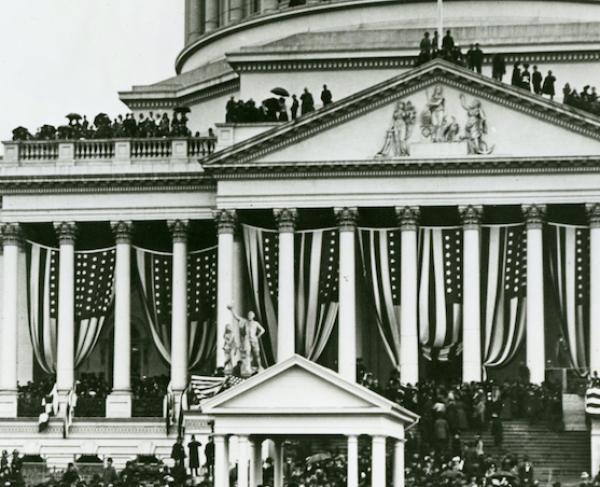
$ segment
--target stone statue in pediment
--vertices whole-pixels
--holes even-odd
[[[408,141],[411,136],[416,119],[416,110],[413,104],[409,101],[398,101],[395,107],[392,119],[392,125],[386,132],[385,140],[381,149],[376,155],[382,157],[391,156],[396,157],[409,155],[408,146]]]
[[[465,130],[464,139],[467,141],[470,154],[489,154],[493,151],[494,147],[487,144],[483,137],[487,134],[487,120],[480,100],[472,99],[469,103],[463,93],[460,97],[461,104],[467,114],[467,120],[465,126]]]
[[[446,141],[444,135],[448,122],[446,114],[446,101],[444,95],[442,85],[436,85],[431,94],[425,90],[427,100],[426,107],[421,113],[421,130],[424,137],[434,142],[442,142]]]

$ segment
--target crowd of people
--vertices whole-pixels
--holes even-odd
[[[455,64],[463,66],[481,74],[484,60],[484,54],[480,47],[479,43],[471,44],[467,52],[463,53],[462,47],[455,43],[450,30],[448,30],[440,42],[437,30],[431,37],[429,32],[425,32],[423,37],[419,45],[419,54],[415,62],[416,67],[433,59],[439,58],[444,59]]]
[[[245,100],[237,100],[232,96],[226,104],[226,114],[225,119],[226,123],[249,123],[272,122],[286,122],[290,120],[294,120],[301,116],[315,111],[315,102],[312,93],[306,87],[299,97],[295,94],[291,95],[289,108],[286,100],[289,96],[286,90],[276,91],[281,96],[267,98],[258,105],[253,99]],[[323,107],[330,105],[333,101],[333,95],[327,85],[323,85],[320,97]]]
[[[141,113],[136,117],[133,113],[129,113],[124,116],[120,115],[112,120],[106,113],[98,113],[91,122],[86,116],[73,113],[67,115],[68,123],[57,127],[47,124],[40,127],[33,134],[26,128],[21,126],[13,129],[13,141],[34,140],[42,141],[59,140],[101,139],[124,138],[155,138],[178,137],[191,137],[192,133],[187,126],[189,109],[185,107],[179,107],[174,109],[173,113],[170,117],[166,112],[161,114],[150,112],[146,115]],[[194,136],[200,136],[197,132]]]
[[[576,108],[592,113],[596,115],[600,115],[600,103],[596,89],[596,87],[592,87],[589,85],[584,86],[580,92],[570,86],[567,82],[563,88],[563,103]]]
[[[22,468],[23,464],[22,457],[17,449],[10,454],[7,450],[3,450],[0,456],[0,485],[8,487],[25,487],[25,482],[22,473]]]

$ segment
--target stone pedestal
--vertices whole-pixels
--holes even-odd
[[[18,396],[16,391],[0,391],[0,418],[17,418]]]
[[[132,394],[128,391],[114,391],[106,397],[106,418],[130,418],[132,413]]]
[[[420,142],[418,143],[413,143],[409,145],[409,153],[411,157],[420,158],[460,157],[468,155],[468,147],[466,142],[441,142],[437,143],[429,142]]]

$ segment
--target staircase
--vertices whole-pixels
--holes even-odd
[[[536,478],[543,482],[547,481],[550,473],[552,477],[552,481],[578,478],[582,471],[590,472],[590,431],[571,431],[557,432],[549,430],[545,425],[531,425],[525,420],[513,420],[503,422],[504,432],[503,450],[496,448],[489,430],[482,435],[486,454],[489,453],[495,458],[501,457],[505,452],[516,454],[520,457],[527,455],[534,466]],[[473,433],[463,434],[463,439],[468,440],[473,439]]]

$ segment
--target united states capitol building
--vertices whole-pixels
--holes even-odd
[[[423,56],[423,34],[438,31],[440,6],[434,1],[348,0],[186,0],[185,37],[172,78],[120,91],[119,98],[135,116],[163,116],[183,107],[192,136],[6,140],[0,167],[2,254],[0,261],[0,449],[41,456],[49,468],[62,468],[82,455],[111,456],[119,467],[141,454],[168,460],[178,435],[214,443],[214,486],[230,486],[229,471],[236,471],[238,487],[261,485],[263,458],[273,458],[275,487],[285,486],[284,463],[296,442],[332,443],[345,453],[348,487],[362,485],[358,451],[369,450],[370,485],[403,487],[406,439],[422,429],[424,413],[384,394],[391,376],[407,387],[432,381],[453,384],[555,383],[559,398],[556,428],[503,416],[506,448],[531,456],[543,481],[600,470],[600,422],[584,412],[585,375],[600,370],[600,121],[596,110],[563,102],[563,85],[580,90],[600,80],[600,4],[595,1],[445,0],[442,25],[464,53],[477,42],[483,52],[483,72],[442,57]],[[519,62],[556,77],[554,97],[510,83],[513,64]],[[257,108],[268,98],[280,105],[278,117],[236,117],[234,111],[251,99]],[[45,429],[38,426],[43,401],[53,405]],[[506,74],[492,77],[492,66],[502,55]],[[334,100],[320,102],[324,84]],[[306,106],[306,90],[313,95],[314,107]],[[291,94],[300,102],[293,114]]]

